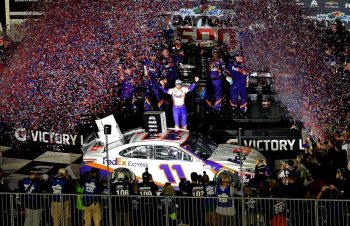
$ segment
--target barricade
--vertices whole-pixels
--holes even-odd
[[[7,193],[0,193],[1,202],[0,207],[0,225],[7,226],[60,226],[81,226],[86,225],[107,226],[111,225],[122,226],[183,226],[187,225],[196,226],[292,226],[350,226],[350,200],[326,200],[304,199],[262,198],[226,198],[220,197],[220,203],[227,203],[218,207],[219,198],[215,197],[210,198],[170,196],[111,196],[112,207],[108,205],[108,195],[82,195],[78,194],[66,195]],[[109,223],[109,213],[113,215]],[[89,220],[92,224],[84,223]],[[84,209],[81,204],[85,205]]]

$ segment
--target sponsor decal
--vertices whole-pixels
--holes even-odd
[[[236,39],[235,33],[234,33],[232,28],[229,28],[228,23],[229,19],[228,18],[224,21],[220,19],[223,15],[222,11],[210,7],[202,12],[197,10],[189,9],[180,9],[180,11],[174,12],[172,19],[172,25],[177,28],[178,32],[184,41],[195,40],[210,40],[222,42],[227,43]]]
[[[98,152],[104,150],[105,147],[103,146],[96,146],[92,147],[93,148],[89,151],[92,152]]]
[[[215,7],[217,6],[208,6],[204,9],[199,8],[201,7],[189,8],[183,8],[178,11],[178,14],[184,17],[184,16],[200,14],[208,16],[218,16],[216,17],[222,16],[224,15],[222,10],[221,10]]]
[[[135,167],[133,168],[139,167],[144,168],[148,167],[148,163],[145,163],[135,162],[131,160],[128,160],[128,161],[121,158],[117,158],[114,160],[108,159],[105,157],[103,157],[103,165],[114,165],[118,166]]]
[[[279,140],[275,139],[269,140],[250,140],[244,139],[242,145],[247,146],[257,149],[259,151],[292,151],[296,149],[300,150],[304,150],[303,145],[302,139],[291,139]]]
[[[310,7],[315,7],[313,8],[318,7],[318,4],[316,0],[312,0],[311,5],[310,3]]]
[[[233,149],[233,153],[238,153],[242,152],[242,154],[247,155],[249,155],[251,151],[251,148],[244,146],[240,147],[242,148],[237,148]]]
[[[253,148],[259,151],[288,151],[299,150],[303,150],[303,143],[302,139],[242,139],[242,146],[245,146]],[[249,154],[250,150],[249,148],[242,148],[242,152],[245,154]],[[234,139],[231,139],[226,142],[229,143]],[[239,148],[234,151],[235,152],[239,152]]]
[[[325,2],[325,8],[339,8],[339,5],[337,1],[333,0],[328,0],[330,1]]]
[[[306,4],[304,2],[300,0],[296,0],[296,5],[303,6]]]
[[[78,136],[80,135],[74,134],[64,134],[52,132],[35,130],[27,130],[24,128],[17,128],[15,131],[14,135],[16,139],[22,142],[31,141],[37,142],[54,144],[71,145],[80,145],[82,146],[84,140],[83,135]]]
[[[345,13],[340,11],[334,11],[334,12],[326,14],[317,14],[315,19],[319,21],[325,21],[327,22],[335,20],[337,18],[338,18],[342,21],[345,26],[349,27],[350,23],[349,25],[350,19],[350,15],[345,15]]]
[[[84,164],[87,164],[92,163],[97,161],[97,159],[91,158],[84,158],[83,160]]]

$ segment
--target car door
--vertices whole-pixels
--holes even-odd
[[[154,158],[152,166],[149,168],[154,180],[164,185],[166,182],[170,182],[172,184],[176,186],[179,184],[181,178],[185,178],[189,180],[191,172],[203,173],[203,163],[195,157],[181,149],[181,148],[170,145],[154,145]]]
[[[123,167],[121,168],[126,168],[132,171],[135,175],[137,180],[140,181],[142,180],[142,175],[151,164],[153,152],[153,146],[151,145],[136,145],[129,147],[119,152],[120,158],[117,158],[116,163],[118,168]]]

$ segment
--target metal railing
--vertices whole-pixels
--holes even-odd
[[[94,225],[99,226],[178,226],[182,225],[201,226],[283,226],[350,226],[350,200],[326,200],[304,199],[262,198],[228,198],[208,197],[204,198],[172,196],[157,196],[153,197],[131,196],[111,196],[112,206],[108,205],[108,196],[104,195],[89,196],[77,194],[71,195],[36,194],[8,193],[0,193],[1,202],[0,207],[0,225],[5,226],[84,226]],[[112,212],[111,223],[108,213]]]

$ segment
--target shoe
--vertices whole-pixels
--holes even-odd
[[[246,113],[247,111],[247,107],[243,107],[241,109],[240,107],[240,111],[243,113]]]

